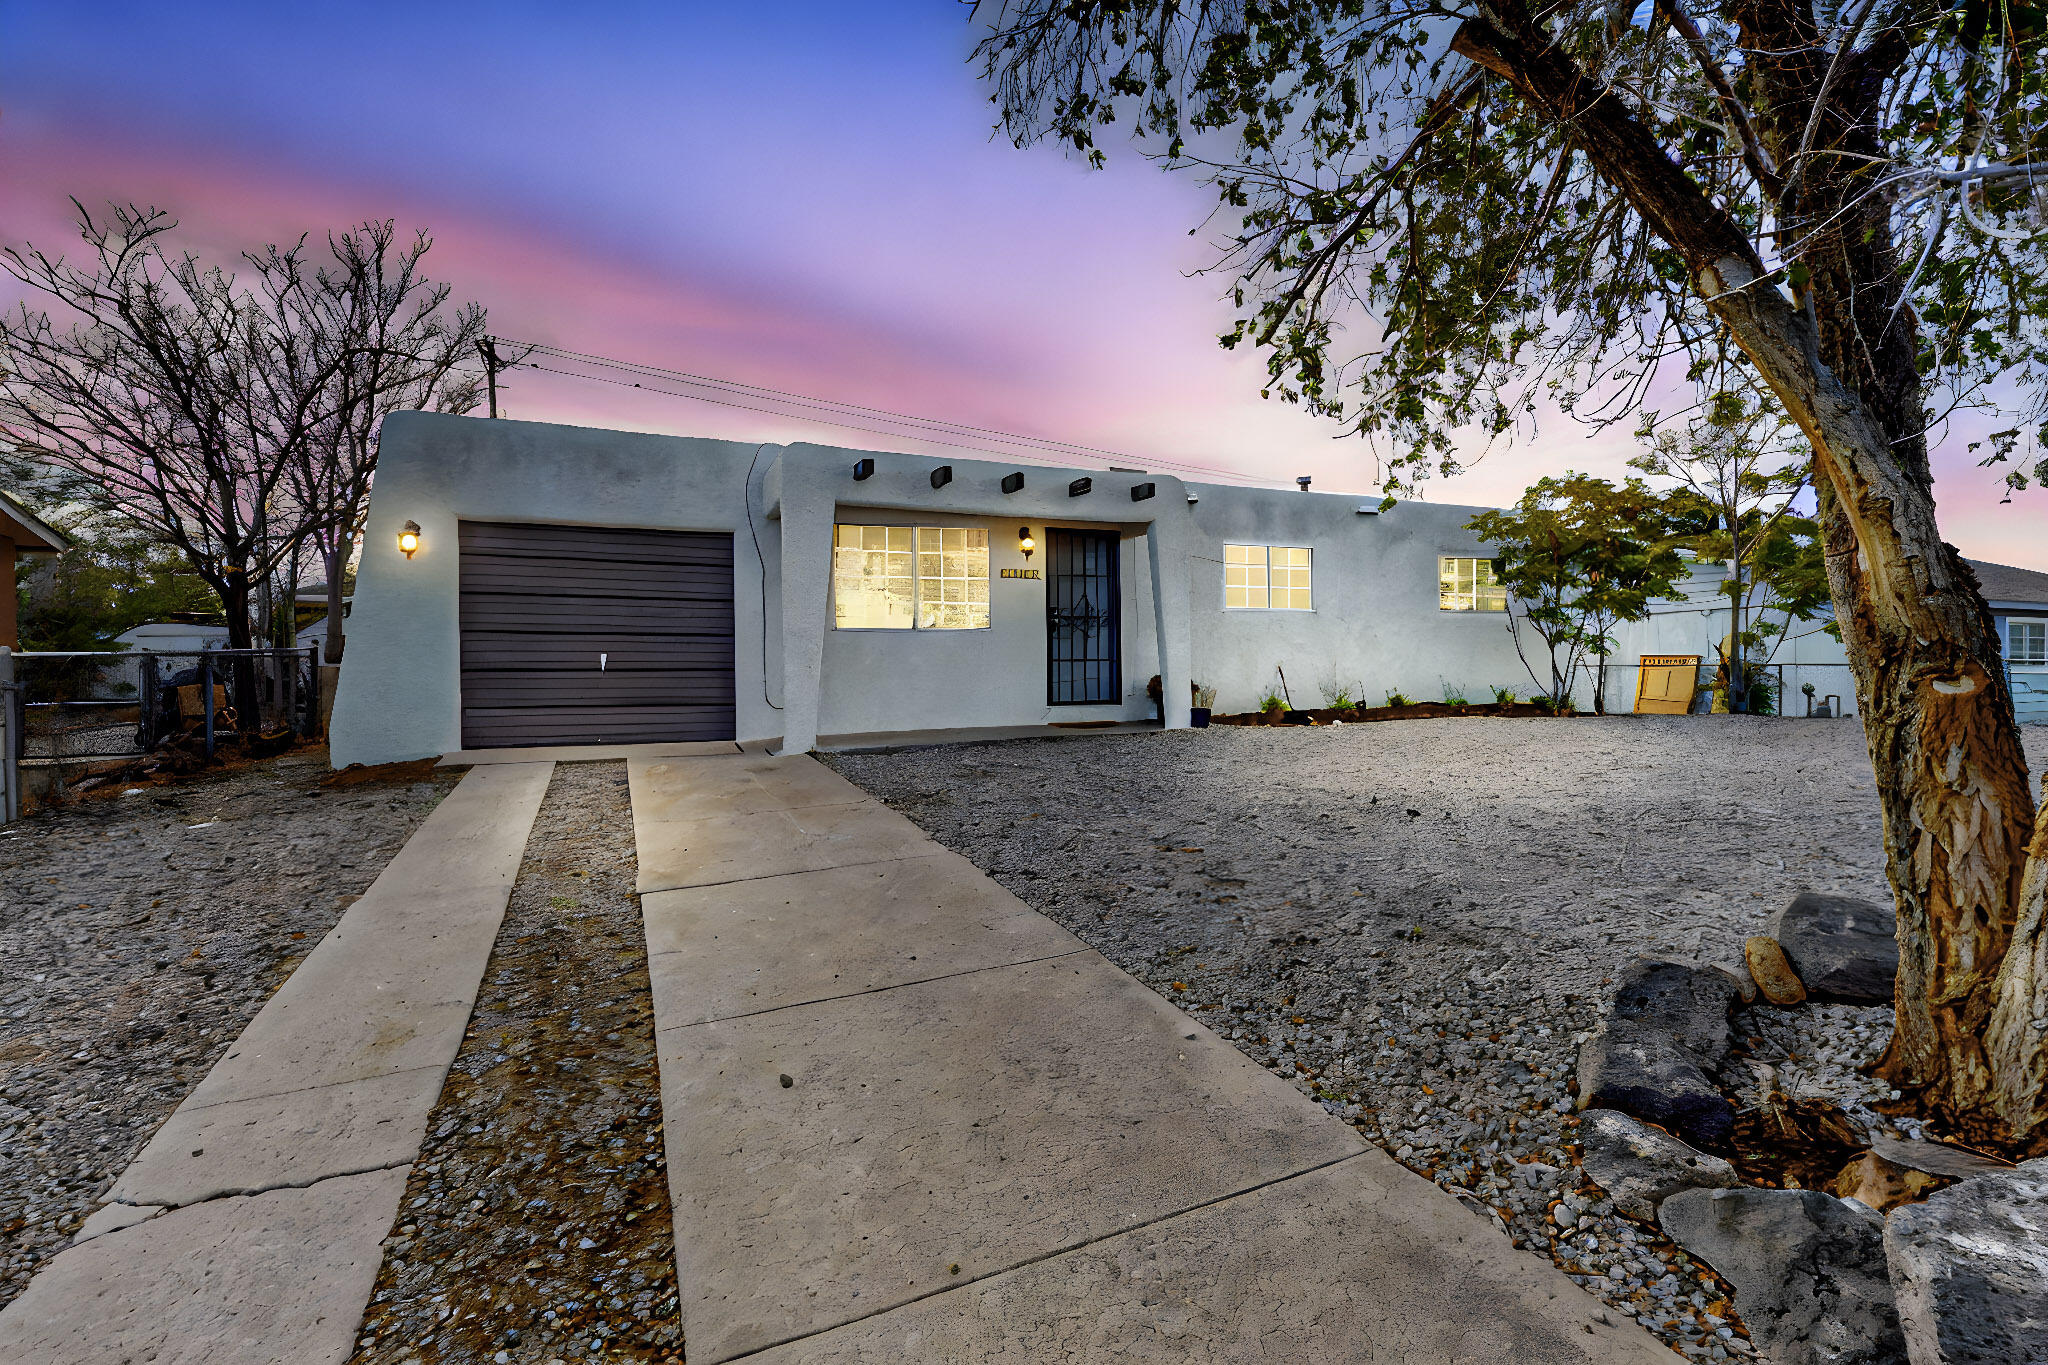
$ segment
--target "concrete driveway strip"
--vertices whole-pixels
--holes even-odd
[[[346,1358],[410,1162],[458,1050],[553,764],[478,767],[462,780],[272,998],[112,1187],[113,1205],[167,1211],[123,1227],[124,1216],[94,1217],[93,1235],[56,1257],[0,1317],[0,1358],[10,1362],[92,1360],[322,1361]],[[342,1270],[363,1262],[360,1286]],[[177,1312],[157,1309],[182,1293]],[[160,1318],[170,1335],[151,1337]]]
[[[1277,1360],[1651,1363],[1667,1353],[1635,1324],[1610,1324],[1604,1307],[1433,1184],[1402,1169],[1322,1109],[871,799],[803,805],[841,790],[800,772],[801,758],[750,769],[712,759],[643,764],[631,771],[641,866],[702,880],[644,896],[685,1329],[694,1361]],[[750,814],[706,813],[738,800]]]

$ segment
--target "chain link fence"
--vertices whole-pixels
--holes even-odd
[[[218,649],[174,651],[25,651],[5,655],[0,675],[5,714],[4,777],[8,819],[17,818],[24,785],[47,791],[72,781],[81,769],[177,751],[188,760],[210,763],[224,746],[254,740],[286,743],[319,731],[317,645],[300,648]]]

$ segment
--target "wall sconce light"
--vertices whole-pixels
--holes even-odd
[[[408,561],[416,554],[421,542],[421,529],[416,521],[407,520],[400,530],[398,537],[398,546]]]
[[[1019,527],[1019,547],[1024,557],[1028,562],[1036,547],[1036,543],[1028,526]]]

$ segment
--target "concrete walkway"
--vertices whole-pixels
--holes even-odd
[[[1420,1179],[896,814],[808,757],[744,756],[629,760],[654,1002],[684,1325],[693,1365],[748,1358],[765,1362],[1316,1361],[1662,1365],[1669,1353],[1430,1182]]]
[[[0,1317],[0,1360],[12,1365],[95,1365],[118,1362],[319,1365],[348,1358],[413,1161],[462,1038],[553,764],[533,762],[480,767],[465,777],[266,1005],[114,1185],[109,1203],[88,1219],[76,1244],[46,1265]]]

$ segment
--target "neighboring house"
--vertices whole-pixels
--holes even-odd
[[[0,563],[9,567],[4,592],[0,592],[0,648],[18,648],[18,596],[15,583],[15,566],[20,559],[58,554],[70,547],[71,541],[4,493],[0,491]]]
[[[1478,509],[1409,502],[1379,514],[1379,498],[1187,483],[1164,474],[1055,468],[818,446],[730,442],[405,412],[388,418],[330,738],[333,763],[380,763],[486,746],[736,739],[807,751],[825,738],[1152,719],[1148,681],[1161,677],[1167,726],[1186,725],[1191,682],[1216,687],[1218,710],[1251,710],[1283,670],[1295,705],[1320,706],[1325,683],[1372,704],[1392,690],[1420,700],[1531,685],[1510,639],[1487,548],[1464,525]],[[1673,611],[1694,654],[1727,630],[1701,609],[1713,592],[1703,581]],[[1839,645],[1823,635],[1799,641],[1797,656],[1848,701]],[[1635,679],[1624,670],[1609,684],[1610,709],[1631,708]]]
[[[2048,723],[2048,573],[1972,560],[1972,564],[2001,638],[2017,718],[2023,723]]]

